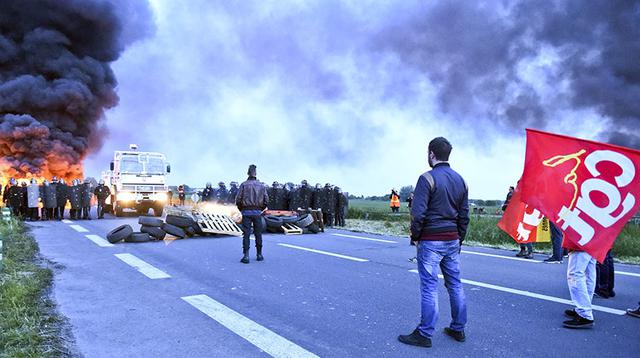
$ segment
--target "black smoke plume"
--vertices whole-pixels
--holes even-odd
[[[109,64],[117,59],[129,39],[122,38],[123,19],[118,16],[117,3],[113,1],[83,0],[2,0],[0,4],[0,172],[2,176],[29,177],[56,176],[66,178],[83,176],[82,160],[92,150],[100,147],[105,134],[101,124],[105,110],[118,104],[118,97],[115,91],[117,81]]]

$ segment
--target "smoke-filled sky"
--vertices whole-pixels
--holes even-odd
[[[502,198],[521,175],[524,153],[525,126],[640,148],[640,2],[604,0],[508,1],[330,1],[274,1],[152,0],[148,8],[129,5],[122,33],[133,38],[112,68],[118,81],[119,105],[106,112],[107,139],[86,161],[86,174],[96,176],[107,167],[113,151],[137,142],[142,150],[164,151],[173,166],[169,183],[203,186],[205,182],[244,180],[249,163],[257,164],[259,180],[334,182],[350,193],[369,195],[387,192],[390,188],[413,184],[426,167],[427,142],[435,136],[445,136],[453,143],[452,164],[468,181],[472,198]]]

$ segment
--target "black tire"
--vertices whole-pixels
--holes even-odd
[[[157,207],[153,207],[153,212],[155,217],[161,217],[164,209],[164,206],[155,206]]]
[[[147,242],[151,240],[150,235],[147,233],[139,232],[135,232],[125,238],[125,242],[134,243],[138,243]]]
[[[266,224],[267,228],[277,228],[277,229],[281,228],[283,224],[282,217],[268,215],[264,217]]]
[[[313,223],[312,224],[306,227],[306,231],[307,230],[312,233],[316,234],[320,232],[320,229],[318,225],[319,224]]]
[[[206,234],[198,224],[195,220],[192,226],[191,226],[196,234],[201,236],[205,236]]]
[[[158,227],[146,226],[142,226],[140,230],[141,232],[146,233],[147,233],[152,237],[157,240],[162,240],[166,237],[166,233],[162,228]]]
[[[164,223],[162,219],[159,219],[154,217],[144,216],[140,216],[138,220],[138,223],[144,226],[155,227],[161,227],[163,223]]]
[[[307,214],[305,214],[301,216],[296,223],[296,225],[302,228],[305,228],[314,223],[314,219],[311,215]]]
[[[297,216],[282,216],[281,218],[283,223],[296,223],[299,219],[299,217]]]
[[[191,227],[195,221],[192,218],[184,216],[172,215],[167,215],[166,219],[166,223],[180,228],[184,228]]]
[[[187,237],[192,237],[196,234],[195,230],[191,225],[190,227],[184,228],[185,234],[186,232]]]
[[[181,228],[177,226],[168,223],[164,223],[162,226],[162,230],[163,230],[167,233],[176,237],[183,238],[187,236],[184,230]]]
[[[118,227],[109,232],[106,237],[109,242],[113,244],[125,239],[130,236],[133,232],[132,226],[128,225],[122,225]]]

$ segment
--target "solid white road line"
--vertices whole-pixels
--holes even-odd
[[[197,309],[271,356],[276,357],[319,357],[259,324],[205,295],[183,296],[182,299]]]
[[[623,271],[615,271],[615,274],[625,275],[627,276],[640,277],[640,274],[636,273],[627,272]]]
[[[72,224],[73,222],[73,221],[65,219],[64,220],[63,218],[62,223],[68,224]]]
[[[364,240],[379,242],[390,243],[398,243],[397,241],[385,240],[381,239],[377,239],[359,236],[342,234],[333,233],[332,235],[342,237],[352,238]]]
[[[571,300],[535,293],[527,291],[509,288],[471,280],[461,279],[462,283],[509,293],[525,296],[539,299],[554,302],[570,305],[574,305]],[[597,305],[592,305],[592,309],[598,311],[619,315],[625,315],[626,311],[611,308]],[[409,272],[418,273],[419,270],[413,269]],[[437,277],[443,278],[442,274]]]
[[[85,235],[86,238],[90,240],[96,244],[101,247],[110,247],[114,246],[114,245],[108,242],[108,241],[97,235]]]
[[[543,262],[543,261],[531,259],[527,259],[516,257],[511,257],[507,256],[499,255],[484,253],[463,250],[460,252],[467,254],[471,254],[490,257],[500,258],[504,259],[522,261],[535,263],[539,263]]]
[[[143,274],[151,279],[159,279],[170,278],[171,276],[140,259],[133,255],[126,253],[122,254],[115,254],[115,256],[124,262],[133,267]]]
[[[69,226],[78,232],[88,232],[90,231],[85,228],[79,225],[71,225]]]
[[[345,259],[360,262],[368,262],[369,260],[338,254],[325,251],[317,250],[288,244],[278,243],[278,245],[295,249],[307,251],[326,255]]]

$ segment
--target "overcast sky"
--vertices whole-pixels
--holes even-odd
[[[168,183],[203,186],[206,181],[244,181],[248,164],[257,164],[258,178],[268,183],[307,180],[313,184],[331,182],[354,194],[375,195],[406,185],[414,185],[419,175],[428,169],[426,155],[428,141],[437,136],[448,137],[454,148],[449,162],[468,181],[471,198],[502,199],[522,173],[526,126],[596,140],[606,140],[619,116],[608,110],[601,97],[577,102],[577,73],[592,66],[604,68],[602,42],[583,21],[576,21],[575,33],[565,30],[556,36],[554,25],[563,18],[593,17],[606,24],[602,9],[584,10],[578,1],[558,1],[562,7],[542,6],[535,1],[506,6],[503,1],[383,1],[227,1],[195,0],[185,1],[153,0],[148,12],[135,13],[136,28],[124,30],[142,33],[112,66],[118,81],[119,105],[107,112],[105,124],[109,133],[101,149],[89,155],[85,163],[87,176],[96,176],[108,167],[113,151],[137,142],[142,150],[165,152],[173,168]],[[620,136],[636,136],[636,124],[619,128]],[[538,18],[529,7],[538,8]]]

